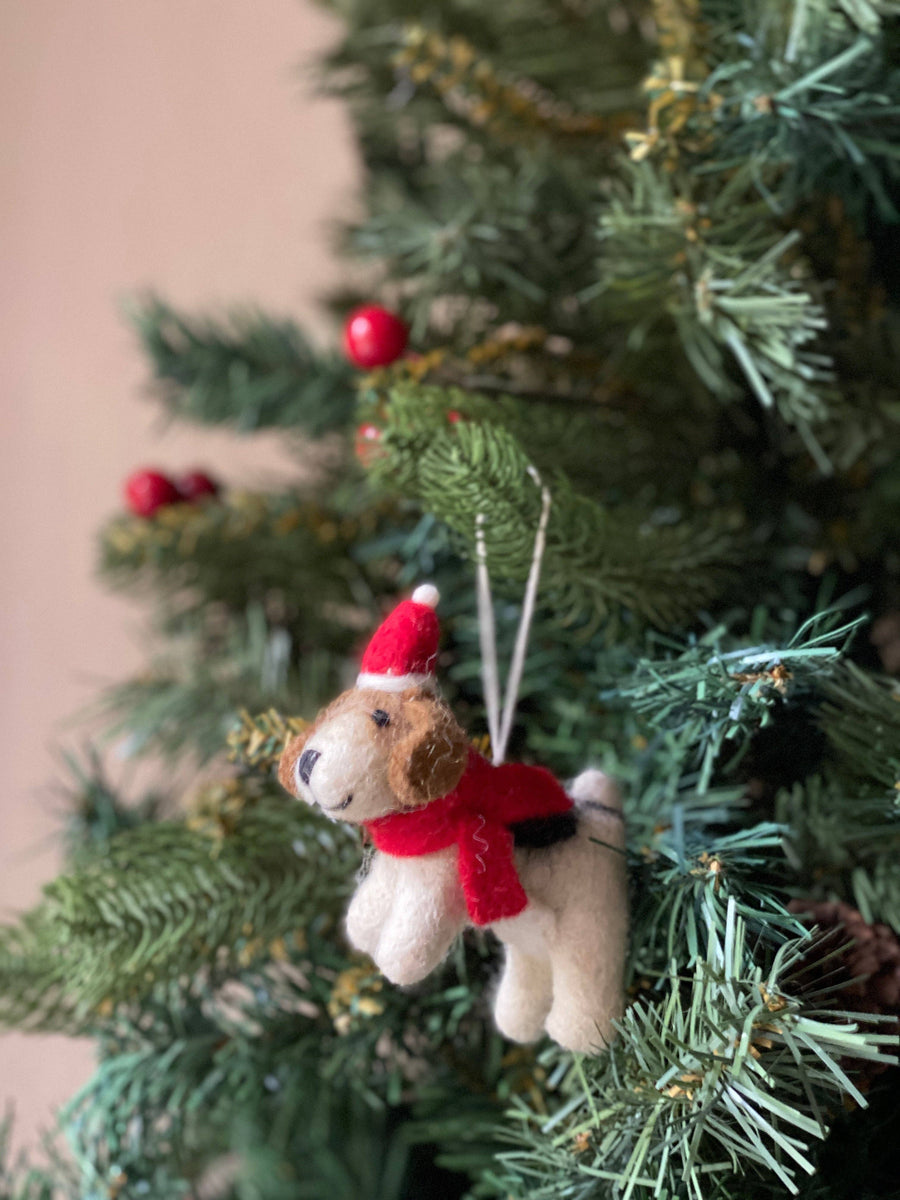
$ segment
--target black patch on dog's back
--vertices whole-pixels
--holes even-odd
[[[555,814],[545,817],[532,818],[512,823],[509,827],[513,835],[515,848],[545,848],[570,839],[576,835],[578,822],[577,810],[573,807],[565,812]]]

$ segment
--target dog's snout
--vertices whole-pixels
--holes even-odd
[[[297,763],[297,773],[304,784],[309,784],[312,771],[315,764],[322,755],[319,751],[312,749],[305,749]]]

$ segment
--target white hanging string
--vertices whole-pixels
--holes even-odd
[[[536,469],[531,465],[527,471],[541,491],[542,507],[536,534],[533,553],[515,645],[507,683],[498,744],[494,759],[495,764],[503,761],[513,722],[524,665],[538,589],[543,556],[546,544],[546,534],[551,504],[551,493],[544,485]]]
[[[486,709],[489,735],[492,748],[499,744],[500,732],[500,691],[496,633],[484,534],[485,515],[480,512],[476,518],[476,569],[477,603],[484,697]]]
[[[542,505],[509,674],[502,712],[500,708],[500,697],[496,634],[484,535],[484,513],[476,516],[476,579],[483,681],[493,762],[496,766],[503,762],[512,727],[525,660],[538,589],[552,498],[549,489],[543,485],[540,475],[532,465],[527,472],[541,490]]]

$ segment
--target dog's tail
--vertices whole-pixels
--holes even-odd
[[[565,789],[575,802],[578,809],[585,814],[600,818],[611,818],[623,823],[622,801],[621,796],[614,780],[599,769],[591,768],[581,772]]]

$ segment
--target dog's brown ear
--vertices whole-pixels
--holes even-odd
[[[278,777],[281,784],[289,792],[296,797],[297,793],[295,774],[295,765],[312,731],[312,725],[310,727],[294,737],[288,742],[279,760]]]
[[[456,787],[464,771],[468,756],[468,739],[447,706],[419,690],[403,701],[403,715],[410,727],[392,748],[388,765],[388,783],[402,805],[411,807],[424,804],[447,794]]]

